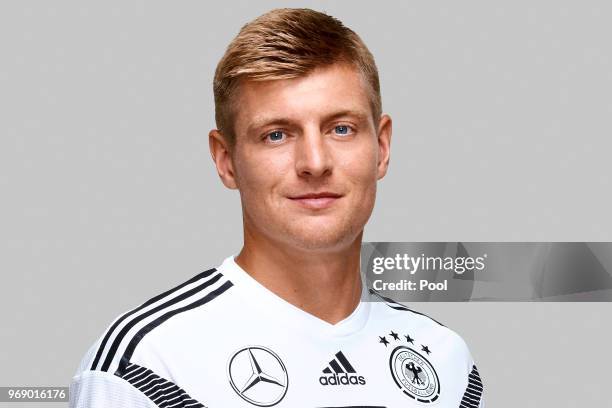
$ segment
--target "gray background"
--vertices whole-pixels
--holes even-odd
[[[291,4],[328,11],[359,33],[374,54],[381,74],[384,109],[395,119],[390,173],[380,185],[377,206],[364,236],[369,241],[612,241],[610,161],[612,108],[611,5],[606,2],[381,2],[221,2],[214,5],[201,1],[161,2],[35,2],[3,1],[0,5],[0,317],[0,385],[67,385],[82,355],[116,315],[240,250],[241,224],[238,194],[222,188],[208,155],[207,132],[214,125],[211,83],[214,68],[227,44],[245,22],[275,6]],[[460,332],[470,345],[486,383],[488,407],[604,407],[611,362],[610,304],[551,303],[447,304],[412,304]]]

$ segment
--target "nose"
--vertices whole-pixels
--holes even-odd
[[[330,148],[326,143],[325,139],[318,128],[309,130],[303,133],[295,145],[295,161],[296,171],[299,176],[306,177],[319,177],[331,174],[332,166],[332,160]]]

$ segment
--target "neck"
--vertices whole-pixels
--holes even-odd
[[[360,253],[362,231],[348,247],[330,251],[319,251],[290,248],[279,243],[263,239],[256,239],[245,232],[244,246],[236,259],[237,264],[262,285],[283,299],[310,314],[331,324],[335,324],[350,315],[359,303],[361,294]]]

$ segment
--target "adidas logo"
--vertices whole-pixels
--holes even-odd
[[[328,366],[322,370],[323,374],[319,379],[320,384],[324,386],[355,385],[365,385],[366,381],[364,377],[356,375],[356,371],[341,351],[335,354],[335,358],[330,361]]]

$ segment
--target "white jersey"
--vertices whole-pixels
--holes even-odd
[[[338,323],[332,325],[309,314],[285,301],[254,280],[229,257],[217,268],[202,273],[117,318],[85,356],[70,386],[70,407],[148,407],[206,407],[210,408],[247,407],[410,407],[483,407],[482,398],[483,385],[467,347],[457,334],[432,319],[370,291],[350,316]]]

